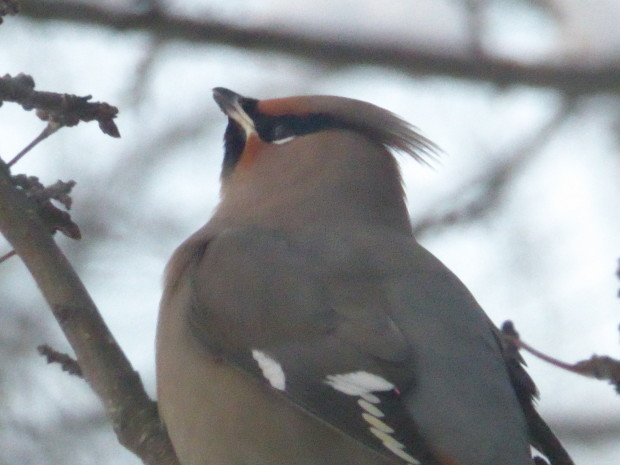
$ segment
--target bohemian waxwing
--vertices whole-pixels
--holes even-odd
[[[157,334],[157,386],[161,413],[181,465],[532,465],[531,444],[556,465],[573,463],[531,404],[536,390],[515,355],[508,357],[498,332],[463,284],[442,263],[417,243],[412,235],[397,163],[390,150],[404,152],[423,162],[434,153],[435,146],[398,117],[369,103],[333,96],[307,96],[259,101],[216,87],[213,98],[228,117],[220,203],[210,221],[177,248],[167,268]]]

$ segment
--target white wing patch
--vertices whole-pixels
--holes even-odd
[[[391,391],[395,386],[385,379],[377,375],[363,371],[358,371],[344,374],[330,375],[326,376],[326,383],[335,389],[345,394],[355,396],[361,396],[376,391]]]
[[[359,404],[365,411],[374,416],[378,418],[382,418],[385,416],[383,412],[377,407],[361,397],[358,401],[358,406]]]
[[[255,349],[252,351],[252,355],[258,364],[262,372],[264,377],[268,380],[272,387],[281,391],[285,390],[286,380],[284,372],[281,365],[274,359],[270,357],[262,351]]]
[[[406,451],[405,445],[391,435],[396,431],[382,420],[386,416],[380,407],[381,400],[372,392],[390,391],[395,389],[395,385],[380,376],[364,371],[358,371],[343,374],[329,375],[325,378],[325,382],[336,390],[347,395],[359,397],[357,403],[362,408],[361,416],[368,425],[370,433],[382,442],[383,446],[410,465],[420,465],[419,461]]]

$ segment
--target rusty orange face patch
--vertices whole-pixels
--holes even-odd
[[[243,170],[251,168],[257,158],[259,153],[267,144],[263,141],[260,138],[257,134],[253,132],[249,136],[246,141],[244,148],[237,164],[237,169]]]
[[[277,116],[287,114],[291,114],[300,115],[308,113],[312,113],[313,110],[309,102],[308,98],[302,97],[290,97],[286,98],[280,98],[264,100],[260,100],[257,104],[257,109],[262,113],[268,115]]]

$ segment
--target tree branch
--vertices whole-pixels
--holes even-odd
[[[601,92],[620,93],[620,65],[616,64],[580,66],[575,64],[559,63],[524,64],[500,58],[473,54],[456,55],[450,50],[437,50],[417,49],[407,45],[379,43],[348,38],[334,39],[300,34],[295,32],[256,27],[241,27],[206,18],[194,19],[176,16],[156,8],[148,10],[132,11],[106,7],[101,4],[64,1],[21,0],[21,15],[39,21],[54,20],[92,25],[122,31],[140,31],[155,35],[162,40],[174,40],[198,43],[208,43],[263,52],[275,52],[335,66],[372,65],[392,68],[414,76],[429,75],[490,82],[499,85],[524,85],[555,89],[570,95],[591,94]]]
[[[36,108],[38,118],[51,123],[50,127],[55,131],[58,127],[67,126],[75,126],[81,121],[87,122],[97,120],[101,131],[113,137],[121,137],[118,129],[113,120],[119,112],[117,108],[104,102],[89,102],[91,96],[80,97],[75,95],[40,91],[35,91],[35,82],[31,76],[23,74],[13,77],[7,74],[0,78],[0,102],[7,101],[21,104],[24,109],[29,110]]]
[[[14,185],[5,164],[0,171],[0,230],[20,256],[34,278],[77,356],[77,361],[87,382],[103,402],[105,410],[121,443],[149,465],[174,465],[178,464],[171,445],[158,417],[156,404],[147,397],[138,374],[133,369],[106,326],[95,305],[78,276],[57,246],[39,215],[38,206]]]

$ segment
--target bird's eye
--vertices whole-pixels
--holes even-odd
[[[277,144],[283,144],[290,141],[294,139],[296,135],[293,129],[289,126],[283,123],[277,123],[273,128],[272,133],[271,142]]]
[[[262,140],[272,143],[279,144],[283,144],[288,142],[299,136],[302,136],[318,132],[322,130],[331,128],[338,127],[337,123],[329,116],[321,114],[295,115],[288,114],[284,115],[274,116],[263,115],[259,113],[253,116],[253,120],[258,133]]]

